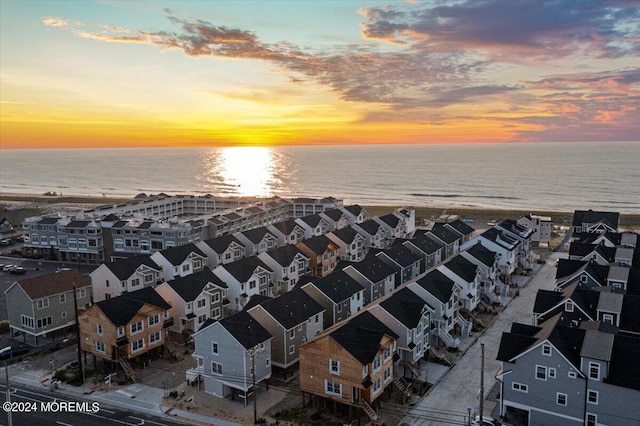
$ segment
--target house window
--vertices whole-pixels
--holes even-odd
[[[599,392],[597,391],[589,390],[587,394],[587,397],[588,403],[597,405],[598,403]]]
[[[97,324],[96,329],[97,327],[97,334],[102,336],[103,334],[103,328],[102,324]]]
[[[198,317],[198,324],[201,324],[205,322],[207,318],[206,314],[204,314],[199,316]]]
[[[574,310],[574,303],[570,300],[566,302],[565,307],[565,311],[568,312],[573,312]]]
[[[294,354],[295,350],[295,345],[291,345],[289,348],[289,354]]]
[[[249,280],[249,289],[255,289],[257,285],[257,282],[255,280],[251,280],[250,282]]]
[[[135,352],[143,349],[144,347],[144,339],[140,339],[131,343],[131,346],[132,352]]]
[[[192,311],[193,309],[193,304],[192,302],[188,302],[186,308],[187,311]]]
[[[77,298],[82,298],[86,297],[86,289],[82,288],[83,289],[78,289],[76,292]]]
[[[378,371],[381,367],[382,361],[381,362],[382,358],[380,355],[376,356],[373,362],[373,371],[374,373]]]
[[[212,373],[218,375],[222,375],[223,373],[223,366],[221,363],[213,362],[211,364],[212,369]]]
[[[105,353],[105,345],[104,343],[100,341],[95,341],[96,351],[103,353]]]
[[[265,364],[268,368],[270,365],[270,359],[268,358],[266,358],[265,363]]]
[[[190,266],[189,264],[186,264],[182,265],[182,271],[184,272],[188,272],[190,270]]]
[[[536,379],[543,380],[547,380],[547,368],[543,366],[536,366]]]
[[[600,365],[596,363],[591,363],[590,361],[589,366],[589,378],[597,380],[601,379],[600,378]]]
[[[206,299],[204,298],[202,298],[197,300],[197,306],[198,308],[202,308],[206,306]]]
[[[315,323],[317,324],[319,321],[319,314],[316,314],[315,317]]]
[[[554,368],[549,368],[548,371],[548,377],[551,378],[556,378],[556,369]]]
[[[542,346],[542,351],[543,355],[550,356],[551,356],[552,352],[552,350],[551,345],[546,344]]]
[[[34,319],[30,317],[24,316],[26,315],[21,315],[21,324],[25,327],[31,328],[32,330],[34,327]]]
[[[66,303],[66,294],[60,294],[59,297],[59,303],[61,304]]]
[[[563,393],[557,393],[556,396],[556,404],[559,405],[566,406],[567,404],[567,395]]]
[[[384,371],[383,380],[384,378],[384,382],[387,382],[390,378],[391,380],[392,373],[392,369],[390,366]]]
[[[290,331],[290,339],[294,339],[295,337],[295,331],[296,330],[292,329]]]
[[[149,326],[152,326],[156,324],[159,324],[160,320],[160,315],[158,314],[154,314],[156,315],[151,316],[148,318],[148,322]]]
[[[146,274],[144,277],[145,284],[146,283],[148,283],[153,281],[153,275],[151,274]]]
[[[154,344],[155,342],[159,342],[161,338],[160,333],[159,331],[156,332],[149,335],[149,342],[150,344]]]
[[[588,413],[586,415],[586,426],[596,426],[597,424],[597,416],[596,414]]]
[[[132,287],[136,287],[140,285],[140,280],[139,278],[135,278],[131,280],[131,283]]]
[[[342,396],[341,389],[341,384],[339,383],[328,380],[325,380],[325,393],[327,394],[336,396],[340,397]]]
[[[216,308],[214,308],[211,312],[211,317],[212,319],[216,319],[220,318],[221,314],[220,308],[218,307]]]
[[[331,374],[340,375],[340,362],[336,360],[330,359],[329,362],[329,370]]]
[[[53,317],[50,316],[40,319],[37,320],[37,326],[38,328],[50,326],[52,323],[52,318]]]
[[[520,383],[514,382],[512,384],[512,389],[516,391],[527,393],[528,391],[528,386],[529,385]]]
[[[124,336],[125,332],[125,330],[123,326],[119,326],[117,330],[117,334],[119,338],[120,337]]]
[[[381,379],[379,376],[374,383],[373,388],[373,390],[374,394],[381,390]]]
[[[232,256],[232,253],[228,252],[226,252],[224,257],[226,261],[227,260],[231,260]]]
[[[338,304],[337,308],[337,312],[340,313],[342,312],[342,303],[341,303],[339,304]]]
[[[573,371],[569,371],[571,372],[568,372],[568,377],[571,378],[577,378],[577,373]]]
[[[63,319],[67,317],[67,313],[68,312],[64,311],[62,312],[61,313],[61,318]]]
[[[219,348],[217,342],[212,342],[212,353],[217,355],[218,353],[219,355]]]
[[[48,298],[45,298],[37,300],[37,309],[41,309],[46,308],[49,306],[49,300]]]
[[[364,365],[362,369],[362,377],[366,377],[368,373],[368,365]]]
[[[220,294],[217,292],[211,296],[211,304],[218,303],[220,299]]]
[[[391,347],[385,347],[383,352],[385,361],[391,358],[391,352],[392,354]]]
[[[602,322],[608,323],[612,325],[616,325],[614,323],[614,315],[609,313],[603,313],[602,316]]]
[[[580,278],[580,282],[583,283],[587,283],[588,279],[586,275],[581,275]]]
[[[143,322],[141,321],[137,321],[139,322],[133,323],[130,326],[131,334],[135,334],[142,331],[143,329]]]

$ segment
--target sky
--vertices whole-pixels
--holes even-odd
[[[639,141],[640,135],[640,0],[547,0],[283,1],[31,1],[1,0],[0,9],[0,148],[45,148],[403,143],[539,142],[556,141]]]

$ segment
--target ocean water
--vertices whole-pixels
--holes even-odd
[[[343,198],[345,202],[369,205],[454,206],[562,211],[588,208],[640,214],[640,142],[617,142],[613,143],[539,143],[515,144],[328,146],[197,148],[34,150],[0,150],[0,192],[43,193],[49,191],[72,195],[134,196],[139,193],[153,193],[238,196],[332,196]]]

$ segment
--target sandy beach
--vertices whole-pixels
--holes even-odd
[[[533,208],[529,210],[516,210],[477,208],[413,206],[399,206],[381,205],[371,206],[363,205],[372,217],[386,214],[399,207],[412,208],[416,210],[416,220],[433,220],[444,214],[457,215],[462,219],[474,221],[469,224],[475,228],[482,228],[486,227],[487,222],[505,219],[516,219],[526,214],[531,213],[550,217],[555,225],[564,226],[570,226],[572,220],[573,212],[546,211],[540,211]],[[61,210],[80,210],[89,209],[97,205],[122,203],[133,198],[116,198],[100,196],[64,195],[47,196],[42,194],[10,193],[2,192],[0,196],[0,210],[28,209],[45,213],[49,213]],[[620,214],[620,228],[636,230],[640,230],[640,214]]]

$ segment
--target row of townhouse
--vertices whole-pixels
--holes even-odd
[[[134,200],[117,206],[103,206],[88,211],[59,213],[27,218],[22,225],[24,239],[23,252],[27,255],[43,256],[70,262],[97,263],[133,255],[151,253],[192,242],[197,242],[223,235],[232,234],[261,226],[267,226],[293,217],[297,205],[296,201],[277,198],[249,202],[241,200],[231,201],[233,208],[219,212],[220,205],[230,206],[225,200],[205,197],[180,196],[172,197],[163,195]],[[342,201],[330,197],[314,202],[314,214],[342,208]]]

